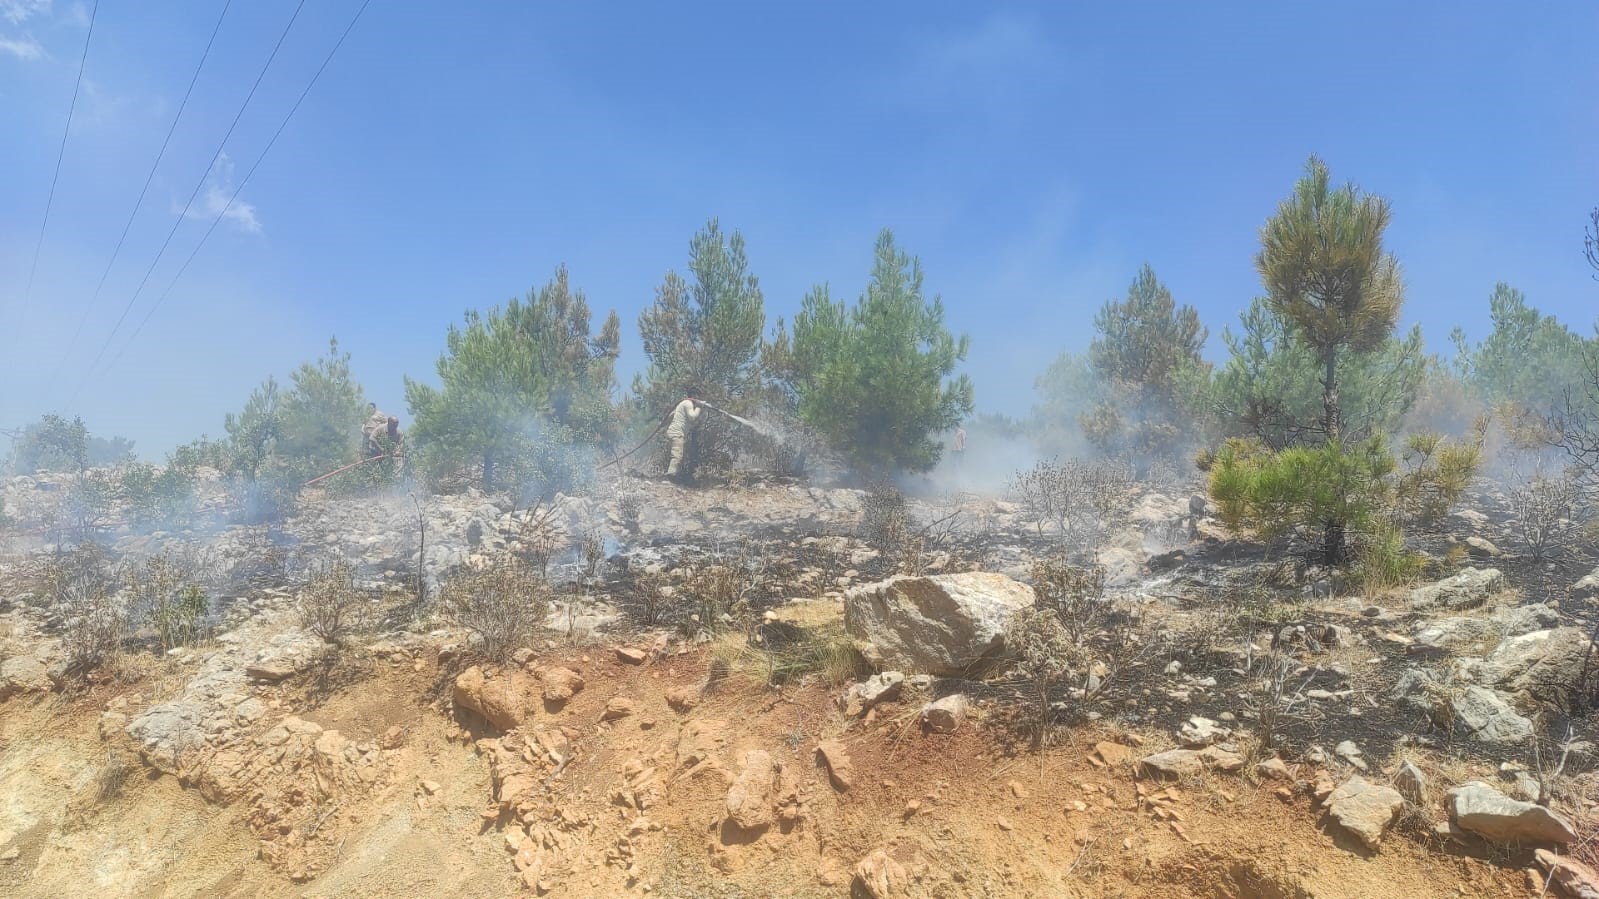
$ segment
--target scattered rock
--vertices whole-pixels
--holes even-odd
[[[876,665],[938,675],[969,675],[972,669],[993,658],[1003,647],[1003,631],[1006,620],[1014,613],[1034,603],[1033,589],[1002,574],[972,572],[921,577],[899,577],[849,590],[845,595],[845,625],[847,633],[858,642],[865,657]]]
[[[841,792],[849,789],[853,781],[854,773],[850,759],[842,742],[835,740],[825,740],[818,743],[817,750],[827,768],[832,785]]]
[[[1580,601],[1591,601],[1599,599],[1599,568],[1597,568],[1570,586],[1569,594],[1572,599]]]
[[[690,711],[698,705],[700,698],[700,691],[692,687],[683,686],[670,689],[666,694],[666,701],[671,708],[681,714]]]
[[[1359,776],[1353,776],[1329,795],[1326,805],[1329,817],[1345,830],[1357,838],[1369,849],[1376,849],[1384,834],[1404,804],[1404,797],[1394,788],[1369,783]]]
[[[1470,536],[1464,541],[1467,548],[1467,553],[1470,558],[1477,561],[1492,561],[1501,557],[1504,553],[1494,544],[1481,536]]]
[[[278,683],[288,679],[297,673],[297,667],[287,660],[279,659],[248,665],[245,669],[245,674],[249,679],[268,683]]]
[[[1214,720],[1200,716],[1192,716],[1182,726],[1178,734],[1178,741],[1185,748],[1201,748],[1226,740],[1232,733],[1231,729],[1220,725]]]
[[[858,863],[853,870],[852,890],[858,895],[862,895],[867,899],[897,899],[904,896],[909,882],[909,876],[905,868],[880,848],[872,852]]]
[[[1109,767],[1119,767],[1129,764],[1133,759],[1134,754],[1132,747],[1117,743],[1101,741],[1095,744],[1092,756],[1097,757],[1098,761]]]
[[[1587,635],[1579,627],[1561,627],[1523,634],[1503,640],[1477,667],[1477,676],[1481,682],[1512,693],[1524,693],[1538,700],[1557,701],[1563,699],[1559,694],[1566,684],[1575,683],[1580,676],[1588,645]]]
[[[1462,829],[1496,842],[1507,843],[1570,843],[1576,839],[1571,825],[1559,814],[1537,804],[1511,799],[1486,783],[1473,781],[1448,791],[1448,800],[1452,821]]]
[[[862,715],[881,703],[898,699],[902,692],[906,676],[896,670],[873,675],[864,681],[853,684],[847,689],[842,702],[846,714],[853,717]]]
[[[629,647],[617,647],[615,651],[618,660],[625,664],[634,665],[642,665],[648,658],[648,654],[646,651]]]
[[[1518,745],[1524,743],[1534,735],[1532,722],[1514,711],[1504,699],[1491,689],[1475,685],[1467,687],[1452,702],[1458,724],[1476,741],[1495,745]]]
[[[52,688],[46,660],[35,655],[20,655],[0,661],[0,701],[15,695],[47,691]]]
[[[617,696],[609,700],[601,717],[601,721],[613,721],[632,716],[637,711],[634,701],[628,697]]]
[[[1271,780],[1287,781],[1292,779],[1292,775],[1287,765],[1280,758],[1273,758],[1261,762],[1256,765],[1255,771],[1262,779]]]
[[[454,705],[476,713],[501,732],[512,730],[521,724],[525,716],[523,702],[525,691],[519,689],[511,677],[488,678],[479,666],[472,666],[456,678],[452,695]]]
[[[759,830],[770,826],[774,819],[774,806],[780,769],[769,753],[762,750],[749,750],[744,756],[741,770],[726,795],[726,807],[729,820],[742,830]]]
[[[542,694],[544,700],[553,705],[561,705],[568,701],[585,687],[585,680],[576,672],[563,667],[552,667],[541,670],[540,675],[543,689]]]
[[[1503,573],[1497,569],[1466,568],[1455,575],[1438,582],[1413,589],[1408,600],[1413,608],[1425,608],[1439,605],[1454,609],[1472,608],[1484,604],[1489,597],[1503,590],[1505,582]]]
[[[1334,750],[1335,754],[1362,772],[1369,770],[1369,764],[1364,760],[1362,750],[1352,741],[1346,740],[1339,743]]]
[[[1535,853],[1535,862],[1549,877],[1549,882],[1557,891],[1571,899],[1599,899],[1599,874],[1588,866],[1572,858],[1559,856],[1546,849],[1538,849]]]
[[[1177,779],[1198,775],[1208,771],[1231,773],[1243,768],[1243,759],[1234,753],[1212,746],[1201,749],[1174,749],[1148,756],[1138,762],[1139,775],[1154,778]]]
[[[1405,799],[1413,804],[1420,805],[1424,804],[1426,792],[1426,777],[1419,767],[1406,759],[1399,767],[1394,776],[1394,785]]]
[[[969,702],[965,694],[953,694],[925,704],[921,711],[921,718],[928,730],[935,733],[953,733],[959,728],[969,714]]]

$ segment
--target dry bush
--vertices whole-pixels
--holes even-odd
[[[440,600],[445,616],[478,637],[482,654],[503,662],[519,649],[530,646],[535,635],[548,616],[550,605],[550,587],[531,566],[515,556],[505,554],[486,567],[467,569],[453,576],[442,588]]]
[[[1005,627],[1005,644],[1012,661],[1012,672],[1027,684],[1035,715],[1030,725],[1035,749],[1047,743],[1056,705],[1064,698],[1059,688],[1069,684],[1064,697],[1080,707],[1102,702],[1117,694],[1130,673],[1160,656],[1164,643],[1145,634],[1141,618],[1133,608],[1098,599],[1103,587],[1103,574],[1092,569],[1075,569],[1061,579],[1069,586],[1072,595],[1052,594],[1048,587],[1031,607],[1014,614]]]
[[[337,562],[314,572],[297,598],[297,608],[303,628],[331,645],[342,646],[351,634],[361,626],[373,598],[357,586],[353,567],[346,563]]]
[[[1275,651],[1255,662],[1246,704],[1258,723],[1257,753],[1274,749],[1280,718],[1289,711],[1288,680],[1298,665],[1292,657]]]
[[[869,487],[863,500],[861,521],[858,536],[871,547],[885,556],[898,557],[911,539],[916,528],[906,498],[900,490],[888,483],[880,482]]]
[[[617,499],[617,507],[618,517],[625,532],[631,536],[637,536],[642,533],[642,521],[643,497],[639,492],[623,492]]]
[[[646,627],[653,627],[662,624],[670,608],[670,601],[672,593],[661,574],[653,572],[641,571],[633,574],[630,580],[630,591],[638,612],[639,623]]]
[[[108,749],[105,763],[96,772],[94,801],[98,805],[112,800],[120,795],[127,783],[138,770],[138,766],[129,758],[115,749]]]
[[[1041,749],[1049,740],[1052,719],[1051,698],[1054,685],[1073,676],[1078,669],[1084,667],[1086,655],[1080,645],[1073,640],[1058,616],[1048,609],[1035,606],[1018,611],[1007,623],[1005,630],[1006,647],[1015,657],[1015,672],[1029,684],[1034,705],[1034,719],[1031,723],[1033,749]]]
[[[707,562],[694,571],[680,593],[687,597],[687,603],[693,610],[686,620],[679,620],[679,627],[689,636],[712,634],[749,623],[752,618],[752,603],[766,588],[769,578],[768,565],[765,554],[755,545],[746,543],[731,552],[716,550]]]
[[[195,645],[208,637],[213,623],[210,598],[204,585],[210,568],[210,556],[202,551],[173,549],[160,553],[133,568],[128,579],[133,606],[133,622],[152,629],[163,653],[180,646]]]
[[[1060,558],[1034,561],[1031,574],[1036,605],[1053,613],[1060,622],[1072,642],[1079,645],[1100,628],[1113,608],[1105,599],[1105,570],[1099,566],[1075,566]]]
[[[1514,538],[1524,547],[1532,561],[1540,562],[1563,553],[1582,529],[1586,502],[1578,479],[1568,470],[1548,475],[1540,469],[1507,489],[1507,496],[1514,518]]]
[[[1015,475],[1010,486],[1010,493],[1020,507],[1024,517],[1034,522],[1037,533],[1042,534],[1052,524],[1068,551],[1089,556],[1096,552],[1107,533],[1126,517],[1127,493],[1133,482],[1132,469],[1121,460],[1065,461],[1044,460]]]
[[[129,633],[129,618],[127,606],[118,595],[122,578],[103,550],[93,544],[86,544],[54,558],[46,574],[52,615],[60,631],[67,673],[81,677],[116,657]]]

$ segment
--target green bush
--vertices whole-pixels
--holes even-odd
[[[945,326],[942,299],[924,297],[921,263],[896,247],[891,233],[885,229],[878,237],[869,285],[853,307],[832,300],[825,284],[809,292],[793,324],[793,346],[788,376],[797,399],[800,416],[859,472],[877,478],[901,470],[926,471],[937,465],[944,446],[933,435],[951,430],[974,409],[970,379],[954,371],[967,354],[969,339],[953,335]]]
[[[508,488],[522,495],[549,495],[584,482],[591,467],[592,447],[612,441],[615,433],[610,395],[614,387],[613,368],[619,342],[619,321],[612,312],[598,335],[590,335],[590,310],[582,292],[572,290],[564,266],[547,286],[486,313],[467,311],[464,327],[452,326],[437,365],[440,388],[407,378],[406,397],[415,424],[407,439],[422,474],[437,485],[468,475],[487,491]]]
[[[1406,442],[1406,461],[1402,467],[1380,435],[1352,445],[1338,442],[1273,451],[1254,440],[1230,439],[1208,458],[1209,492],[1223,523],[1234,531],[1252,530],[1264,539],[1288,538],[1311,548],[1323,565],[1361,564],[1374,583],[1395,583],[1416,573],[1418,562],[1403,551],[1403,524],[1432,524],[1443,517],[1469,484],[1480,462],[1480,441],[1449,441],[1434,435],[1415,435]]]

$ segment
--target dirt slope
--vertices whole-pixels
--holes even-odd
[[[820,685],[775,694],[734,676],[705,692],[709,651],[661,654],[642,665],[624,664],[607,645],[549,652],[533,664],[568,666],[587,685],[559,710],[540,706],[506,744],[529,732],[564,735],[570,759],[555,778],[542,766],[522,819],[552,844],[534,877],[523,878],[510,846],[527,841],[515,815],[496,805],[487,741],[497,734],[469,712],[456,717],[446,702],[452,675],[428,652],[348,659],[321,679],[303,676],[266,692],[273,709],[257,727],[263,733],[291,715],[360,746],[381,743],[381,771],[368,783],[343,782],[315,765],[270,773],[221,802],[138,763],[120,733],[98,734],[100,712],[115,696],[111,685],[78,699],[15,699],[0,707],[0,828],[17,855],[0,864],[0,894],[23,897],[515,895],[717,897],[848,897],[856,863],[878,849],[905,869],[896,895],[937,897],[1176,896],[1216,897],[1527,896],[1516,858],[1481,860],[1402,834],[1391,836],[1376,855],[1354,850],[1320,830],[1307,797],[1284,801],[1267,787],[1229,776],[1140,789],[1127,763],[1105,768],[1091,760],[1092,745],[1120,735],[1079,731],[1042,755],[1010,752],[994,727],[972,722],[950,735],[923,733],[915,716],[921,700],[910,696],[863,723],[847,721]],[[785,812],[762,831],[730,825],[728,795],[753,749],[769,754]],[[262,811],[291,799],[307,770],[327,795],[303,797],[316,816],[283,816],[284,834],[262,826]],[[840,791],[817,761],[817,743],[840,739],[853,771],[847,791]],[[616,697],[631,700],[632,714],[601,722]],[[699,698],[688,711],[673,710],[667,696]]]

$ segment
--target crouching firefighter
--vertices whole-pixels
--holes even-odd
[[[673,410],[666,432],[670,447],[670,458],[666,474],[673,478],[686,477],[692,470],[692,461],[687,459],[691,436],[703,411],[699,402],[693,396],[682,400]],[[691,463],[685,468],[685,461]]]

